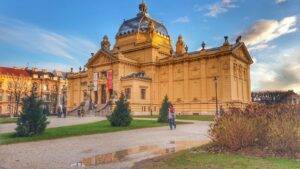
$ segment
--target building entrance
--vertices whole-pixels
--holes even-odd
[[[101,86],[101,104],[105,104],[106,103],[107,95],[106,90],[106,86],[107,85],[103,84]]]

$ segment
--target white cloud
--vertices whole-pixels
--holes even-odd
[[[200,12],[205,11],[205,15],[211,17],[216,17],[220,14],[227,12],[230,8],[234,8],[237,7],[234,0],[221,0],[215,3],[202,6],[197,5],[195,6],[195,10]]]
[[[190,21],[188,17],[186,16],[182,16],[184,17],[180,17],[173,21],[173,23],[189,23]]]
[[[43,29],[37,26],[33,25],[14,19],[0,17],[0,42],[2,42],[22,48],[29,51],[41,54],[45,54],[58,57],[66,58],[72,60],[76,60],[75,57],[78,56],[87,55],[91,52],[97,50],[97,45],[90,41],[79,37],[69,36],[63,35]]]
[[[280,4],[286,2],[288,0],[275,0],[276,5],[277,4]]]
[[[48,71],[59,70],[57,71],[62,71],[66,72],[71,70],[69,69],[73,66],[67,64],[52,62],[51,63],[47,62],[37,62],[37,63],[30,65],[33,67],[35,67],[41,69],[47,69]]]
[[[264,49],[268,49],[266,48],[270,49],[273,49],[277,47],[276,45],[269,46],[271,45],[264,43],[263,44],[259,44],[254,46],[249,47],[248,50],[251,51],[260,51]]]
[[[295,16],[289,16],[291,17],[286,17],[281,20],[260,20],[256,22],[245,31],[242,33],[243,39],[246,44],[249,48],[250,49],[260,49],[265,48],[269,46],[268,43],[269,42],[283,35],[294,32],[298,29],[296,27],[297,17]]]
[[[281,50],[281,52],[272,54],[272,59],[268,60],[261,61],[257,61],[253,65],[251,71],[251,77],[253,85],[253,90],[295,90],[296,92],[300,92],[300,65],[299,67],[300,61],[300,47],[296,46],[288,49]]]

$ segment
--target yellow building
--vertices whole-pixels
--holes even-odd
[[[30,87],[32,83],[30,75],[26,70],[22,69],[11,68],[5,67],[0,67],[0,115],[11,115],[16,114],[20,111],[21,107],[21,98],[30,91]]]
[[[241,37],[237,37],[235,44],[230,44],[226,36],[224,42],[220,47],[205,49],[205,43],[203,43],[201,51],[188,52],[188,48],[185,44],[182,35],[178,37],[175,51],[173,50],[171,40],[167,30],[163,24],[150,17],[148,13],[146,4],[143,3],[139,5],[139,12],[136,17],[123,22],[116,35],[116,42],[111,50],[110,43],[107,36],[104,36],[101,43],[101,47],[96,53],[92,53],[91,57],[85,66],[88,70],[81,70],[76,73],[72,71],[68,77],[68,109],[70,110],[76,107],[85,100],[91,99],[99,108],[111,99],[117,98],[120,92],[124,92],[129,102],[134,115],[157,114],[164,96],[167,95],[171,101],[175,106],[177,112],[183,114],[193,114],[197,113],[208,114],[215,112],[217,98],[218,104],[225,108],[231,106],[243,106],[251,101],[250,70],[250,66],[253,62],[244,43],[241,41]]]
[[[45,108],[51,113],[55,113],[56,109],[59,104],[63,105],[66,104],[66,90],[67,82],[65,79],[65,75],[62,74],[62,72],[49,72],[44,69],[43,70],[39,70],[35,68],[30,69],[26,68],[18,68],[0,67],[0,115],[14,115],[18,114],[21,110],[22,106],[21,107],[22,98],[32,90],[32,87],[34,84],[36,91],[38,97],[43,100]]]

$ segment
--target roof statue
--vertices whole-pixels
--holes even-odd
[[[148,9],[147,5],[143,2],[145,1],[142,1],[142,2],[139,6],[140,13],[144,15],[148,13],[147,11]]]
[[[201,45],[202,47],[201,51],[202,50],[205,50],[205,46],[206,46],[205,42],[203,41]]]
[[[104,50],[108,50],[109,52],[110,48],[110,43],[106,34],[103,38],[103,40],[101,42],[101,49]]]
[[[240,43],[241,41],[242,36],[238,36],[236,39],[236,43]]]
[[[176,53],[177,55],[181,55],[187,52],[187,47],[184,42],[181,34],[180,36],[179,34],[178,39],[176,45]]]
[[[224,41],[223,45],[225,46],[229,45],[228,36],[224,36]]]

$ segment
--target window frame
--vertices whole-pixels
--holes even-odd
[[[126,87],[124,90],[124,94],[126,99],[129,100],[131,99],[131,87]]]
[[[146,88],[141,88],[140,91],[140,96],[141,100],[146,100],[146,91],[147,93]],[[144,92],[143,93],[143,91],[144,91]]]

